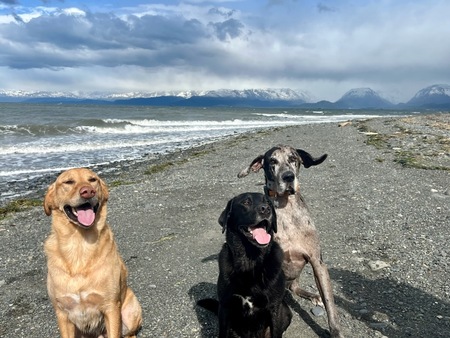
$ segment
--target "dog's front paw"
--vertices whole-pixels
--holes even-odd
[[[330,329],[330,334],[331,338],[345,338],[343,334],[340,331],[340,329],[332,329],[331,331]]]

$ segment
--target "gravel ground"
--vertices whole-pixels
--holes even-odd
[[[304,195],[314,216],[320,234],[324,259],[329,268],[343,332],[348,337],[450,337],[450,248],[448,241],[450,218],[450,114],[441,114],[392,119],[378,119],[356,122],[344,127],[333,124],[320,124],[278,129],[242,136],[161,158],[156,164],[165,166],[151,175],[143,173],[156,161],[123,164],[118,170],[98,167],[98,171],[110,185],[109,221],[129,271],[129,281],[144,309],[144,325],[139,337],[212,337],[217,335],[217,320],[215,316],[195,306],[196,299],[215,296],[215,286],[218,270],[216,258],[224,239],[217,221],[219,215],[231,197],[245,191],[262,191],[263,176],[261,172],[239,180],[236,174],[254,158],[275,144],[283,143],[307,150],[315,156],[327,152],[330,156],[322,165],[301,171],[300,176]],[[42,208],[34,207],[12,214],[0,221],[0,337],[58,337],[56,322],[45,288],[46,263],[43,251],[43,243],[50,230],[50,218],[46,217]],[[293,320],[284,337],[328,337],[327,317],[311,314],[312,304],[305,300],[290,297],[289,301],[294,313]],[[302,284],[306,289],[315,290],[311,271],[308,267],[302,274]]]

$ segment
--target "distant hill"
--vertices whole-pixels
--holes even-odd
[[[450,85],[433,85],[419,91],[415,96],[406,103],[394,104],[370,88],[357,88],[349,90],[337,102],[323,101],[314,102],[309,94],[303,91],[296,91],[287,88],[275,89],[257,89],[235,90],[228,89],[205,91],[180,91],[158,92],[137,92],[118,94],[48,92],[0,91],[0,102],[19,102],[60,104],[64,103],[83,104],[137,105],[150,106],[220,107],[292,107],[308,109],[440,109],[450,109]]]
[[[394,104],[383,98],[376,92],[369,88],[357,88],[350,90],[342,96],[339,100],[334,103],[335,108],[350,109],[360,109],[364,108],[381,109],[386,109],[393,108]]]
[[[425,88],[416,93],[414,97],[405,104],[408,106],[421,107],[443,109],[450,109],[450,85],[439,84],[441,85],[433,85]]]

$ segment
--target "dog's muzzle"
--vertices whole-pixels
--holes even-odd
[[[93,205],[88,202],[80,205],[76,207],[73,207],[69,205],[64,206],[64,211],[66,215],[72,222],[85,228],[89,227],[94,223],[99,206],[99,203]]]
[[[272,236],[268,233],[268,229],[270,225],[268,220],[264,220],[259,223],[255,225],[251,226],[248,227],[248,232],[251,236],[253,240],[257,242],[260,245],[265,246],[269,244]]]

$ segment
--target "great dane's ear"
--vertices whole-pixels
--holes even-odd
[[[224,209],[219,217],[218,221],[219,223],[222,227],[222,233],[224,233],[227,227],[229,217],[232,209],[233,199],[229,200],[231,201],[228,201],[226,208]]]
[[[304,166],[305,168],[309,168],[309,167],[321,164],[323,162],[324,162],[328,155],[326,154],[323,155],[317,158],[312,157],[309,153],[301,149],[296,149],[297,152],[301,158]]]
[[[249,166],[245,168],[238,174],[238,178],[241,178],[247,176],[250,172],[250,170],[256,173],[257,172],[263,167],[263,163],[264,155],[260,155],[254,159]]]

